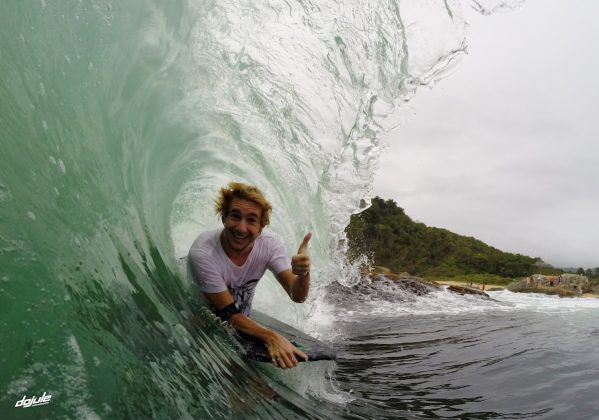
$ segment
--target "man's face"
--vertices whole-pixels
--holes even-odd
[[[254,202],[238,198],[233,198],[229,208],[228,213],[223,222],[224,226],[223,237],[226,251],[242,252],[251,250],[253,243],[262,231],[261,220],[262,212],[262,208]]]

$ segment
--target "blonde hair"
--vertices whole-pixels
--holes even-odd
[[[219,195],[215,201],[215,212],[220,215],[222,219],[226,218],[233,198],[237,198],[247,200],[252,202],[262,208],[262,214],[260,223],[263,228],[269,224],[272,207],[263,194],[257,187],[247,184],[236,182],[230,182],[226,187],[222,187],[219,191]]]

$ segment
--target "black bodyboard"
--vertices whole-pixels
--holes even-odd
[[[278,333],[285,337],[295,346],[308,355],[308,362],[326,360],[336,360],[336,352],[332,347],[314,338],[291,326],[258,311],[252,311],[251,318],[261,325]],[[236,332],[235,335],[237,340],[240,345],[245,356],[253,360],[271,363],[272,361],[265,344],[256,338],[244,335]],[[299,362],[305,362],[302,358],[295,356]]]

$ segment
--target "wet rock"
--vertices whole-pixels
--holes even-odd
[[[441,289],[441,286],[433,282],[418,277],[406,275],[399,275],[391,273],[392,274],[386,274],[383,278],[393,281],[397,285],[419,296],[425,295],[433,291]],[[377,277],[373,277],[373,281],[378,281]]]
[[[473,295],[477,295],[483,297],[490,300],[490,296],[486,293],[480,290],[472,288],[466,286],[454,285],[449,285],[447,288],[448,291],[462,295],[467,294]]]

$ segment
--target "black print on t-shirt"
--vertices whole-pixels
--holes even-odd
[[[247,315],[251,314],[250,313],[253,295],[259,279],[254,279],[246,282],[241,286],[236,288],[232,287],[229,287],[229,290],[241,312]]]

